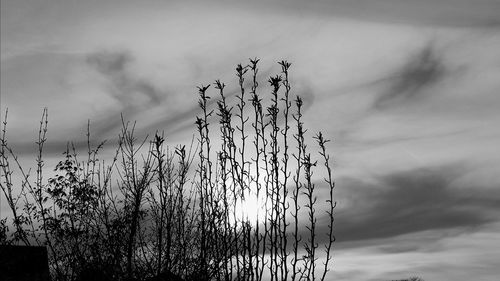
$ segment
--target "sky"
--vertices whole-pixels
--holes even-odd
[[[197,113],[197,86],[222,79],[233,92],[237,87],[234,70],[237,63],[246,63],[248,58],[259,57],[262,79],[281,70],[275,62],[285,59],[291,62],[292,93],[302,96],[307,103],[305,122],[310,132],[320,131],[333,140],[328,146],[334,161],[336,188],[336,242],[331,280],[386,280],[419,276],[427,280],[495,280],[499,277],[500,243],[500,128],[500,0],[331,0],[218,1],[116,0],[1,0],[1,110],[8,108],[8,141],[23,158],[32,155],[40,117],[45,106],[49,111],[49,138],[46,151],[49,157],[59,158],[68,141],[84,140],[87,121],[91,122],[93,140],[113,139],[121,127],[120,115],[137,122],[140,134],[163,130],[171,144],[191,141],[194,117]]]

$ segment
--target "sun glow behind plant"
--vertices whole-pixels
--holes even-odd
[[[266,219],[266,195],[264,189],[260,188],[259,192],[257,192],[257,182],[251,181],[244,184],[244,189],[237,191],[237,198],[233,198],[230,203],[230,208],[228,220],[231,225],[246,223],[250,224],[250,226],[254,227],[258,224],[264,223]],[[236,189],[240,188],[240,186],[231,179],[227,179],[226,186],[231,189],[236,185]],[[269,199],[268,199],[267,205],[271,204]],[[260,186],[264,186],[262,182]]]
[[[242,196],[237,199],[235,203],[235,212],[238,221],[248,222],[253,226],[258,224],[263,223],[266,218],[266,203],[265,192],[259,192],[258,196],[256,189],[257,183],[249,184],[249,188],[247,188],[242,192]],[[234,216],[231,220],[231,223],[234,223]]]

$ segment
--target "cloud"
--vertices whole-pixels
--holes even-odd
[[[375,108],[382,109],[395,106],[414,101],[425,97],[433,86],[445,78],[448,73],[443,61],[431,43],[420,50],[414,55],[410,56],[409,60],[389,78],[389,87],[375,100]]]
[[[339,179],[337,191],[339,206],[336,217],[336,234],[338,241],[343,242],[392,237],[399,235],[429,230],[446,229],[465,227],[475,227],[496,220],[492,214],[498,213],[498,208],[500,201],[500,193],[494,189],[487,191],[483,188],[477,188],[473,186],[462,186],[456,183],[465,170],[457,166],[445,166],[437,168],[417,169],[378,176],[371,183],[356,179]]]
[[[122,116],[127,121],[138,121],[138,133],[144,135],[154,133],[154,130],[164,129],[168,132],[178,132],[191,127],[199,110],[195,103],[191,104],[179,104],[179,97],[185,94],[179,91],[174,92],[158,86],[156,82],[143,77],[137,66],[137,62],[133,54],[128,51],[109,50],[91,53],[87,55],[86,63],[103,77],[102,86],[109,95],[117,102],[117,106],[98,120],[94,120],[93,127],[97,126],[97,136],[105,135],[110,132],[117,132],[122,126]]]
[[[133,59],[130,53],[124,52],[115,52],[103,51],[89,54],[87,58],[87,63],[101,73],[106,79],[106,88],[111,95],[126,108],[139,107],[150,107],[162,102],[167,95],[166,91],[160,91],[151,83],[145,79],[135,76],[130,70]]]

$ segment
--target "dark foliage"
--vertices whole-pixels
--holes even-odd
[[[269,78],[270,92],[262,96],[258,91],[258,59],[252,59],[248,65],[237,65],[238,91],[237,96],[226,96],[224,83],[215,80],[216,96],[209,96],[210,84],[198,87],[200,114],[195,121],[197,136],[188,148],[184,145],[170,148],[165,143],[165,136],[158,132],[150,139],[137,140],[134,125],[122,119],[122,129],[113,159],[105,162],[98,156],[104,144],[91,145],[90,124],[87,131],[87,151],[84,155],[71,145],[66,148],[63,159],[54,168],[55,175],[45,179],[43,152],[48,126],[48,111],[44,110],[41,118],[34,173],[21,164],[6,137],[6,119],[3,123],[0,152],[2,175],[0,186],[12,212],[10,233],[5,219],[0,222],[0,241],[4,244],[47,245],[48,250],[52,280],[252,280],[325,280],[332,258],[334,207],[332,171],[325,146],[327,141],[320,132],[314,137],[319,147],[318,160],[311,153],[302,118],[303,103],[299,96],[292,99],[289,72],[291,64],[285,61],[279,62],[281,73]],[[318,189],[312,175],[322,166],[325,178],[326,200],[318,202]],[[317,217],[326,215],[329,219],[328,233],[318,233]],[[249,216],[245,210],[245,202],[255,202],[256,216]],[[328,239],[319,240],[318,235],[325,235]],[[326,240],[323,249],[319,243]]]

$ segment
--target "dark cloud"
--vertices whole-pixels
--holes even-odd
[[[114,76],[122,73],[126,70],[125,69],[132,59],[129,53],[125,52],[118,52],[102,51],[94,53],[88,55],[87,60],[88,63],[93,66],[103,74],[108,75]]]
[[[123,52],[108,52],[104,51],[91,54],[87,57],[87,62],[97,70],[110,81],[107,86],[108,91],[121,103],[125,106],[134,106],[134,95],[141,95],[147,97],[146,105],[153,105],[162,101],[167,95],[165,92],[159,90],[152,84],[150,82],[133,75],[130,70],[130,66],[133,62],[133,58],[129,53]]]
[[[423,48],[417,53],[409,58],[409,59],[395,74],[390,76],[387,80],[389,84],[388,88],[381,94],[375,102],[375,108],[382,109],[398,105],[407,102],[415,101],[424,97],[429,94],[427,90],[447,76],[447,70],[445,67],[442,59],[431,43]]]
[[[357,241],[378,238],[386,238],[420,231],[438,229],[442,230],[460,227],[473,227],[482,225],[497,219],[491,214],[498,214],[500,203],[500,192],[492,188],[487,194],[484,189],[471,186],[457,186],[454,182],[459,176],[463,174],[464,170],[456,166],[449,166],[435,169],[419,169],[396,173],[377,177],[373,183],[368,183],[358,179],[340,179],[337,184],[337,199],[339,203],[339,209],[336,214],[336,236],[339,242]]]
[[[103,119],[97,121],[99,134],[109,132],[121,126],[121,120],[120,116],[122,114],[128,118],[133,118],[137,112],[159,105],[168,97],[168,93],[164,90],[160,90],[150,82],[133,74],[131,69],[134,60],[130,53],[117,51],[101,51],[87,55],[87,63],[101,74],[106,79],[104,87],[109,94],[115,98],[119,105],[115,111],[109,113]]]

